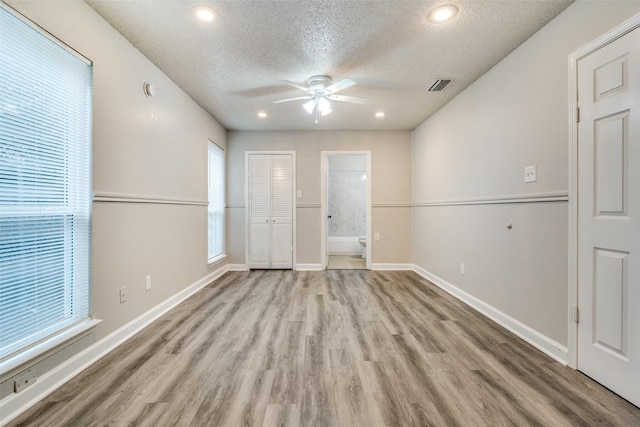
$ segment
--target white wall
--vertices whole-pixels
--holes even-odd
[[[577,1],[560,15],[415,130],[412,135],[413,229],[413,259],[415,264],[532,329],[560,347],[567,345],[568,235],[568,54],[640,11],[640,1]],[[524,184],[524,167],[528,165],[537,165],[538,179],[536,183]],[[490,203],[505,198],[527,203]],[[535,201],[537,196],[549,196],[553,201]],[[465,275],[460,273],[460,262],[465,262]],[[508,222],[513,224],[511,231],[505,227]]]
[[[411,207],[411,176],[410,165],[411,145],[410,132],[404,131],[380,132],[254,132],[230,131],[228,135],[227,163],[228,239],[229,264],[245,264],[245,193],[245,171],[244,158],[246,150],[296,150],[297,167],[296,176],[298,190],[302,191],[304,197],[296,199],[297,205],[297,243],[296,264],[319,265],[321,256],[320,207],[321,151],[371,151],[372,173],[371,179],[372,191],[372,231],[380,233],[381,239],[372,243],[372,263],[410,264],[411,260],[410,239]]]
[[[95,339],[99,340],[209,274],[213,267],[207,267],[207,205],[175,203],[157,203],[155,199],[207,203],[207,142],[209,138],[225,148],[226,131],[166,76],[82,1],[10,1],[8,3],[59,39],[93,61],[94,93],[93,116],[93,188],[97,200],[93,203],[92,254],[92,315],[102,321],[95,332]],[[142,88],[146,80],[156,87],[156,96],[149,98],[144,96]],[[119,289],[122,285],[127,287],[127,303],[119,304]],[[145,293],[145,277],[149,273],[152,277],[152,289]],[[118,202],[121,197],[134,197],[145,203]]]

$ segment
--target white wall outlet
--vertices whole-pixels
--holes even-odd
[[[463,276],[465,273],[465,264],[461,262],[460,265],[460,272]]]
[[[151,289],[151,275],[147,275],[145,278],[145,290],[148,291]]]
[[[380,239],[380,233],[378,232],[377,231],[374,235],[374,240],[379,241]]]
[[[298,197],[296,198],[301,198],[303,197],[302,190],[297,190],[296,196]]]
[[[125,303],[126,301],[126,286],[125,288],[124,286],[119,289],[119,294],[120,304]]]
[[[18,377],[14,381],[14,389],[15,393],[19,393],[27,387],[36,382],[36,374],[35,369],[29,369],[24,372]]]
[[[537,169],[536,165],[533,165],[525,167],[525,177],[524,179],[525,183],[536,182],[537,180]]]

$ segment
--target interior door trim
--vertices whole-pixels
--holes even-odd
[[[321,270],[325,269],[328,261],[327,256],[327,228],[326,224],[327,212],[327,166],[328,157],[338,155],[365,155],[367,167],[367,184],[366,229],[367,240],[366,251],[366,269],[371,271],[372,261],[372,231],[371,233],[372,221],[371,160],[371,151],[321,151],[321,213],[320,211],[321,241],[320,255],[321,263]]]

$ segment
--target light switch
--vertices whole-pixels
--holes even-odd
[[[533,166],[529,166],[525,167],[525,183],[536,182],[537,180],[537,169],[536,165],[531,165]]]
[[[302,190],[297,190],[297,198],[302,198]]]

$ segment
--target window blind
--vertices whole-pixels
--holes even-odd
[[[92,65],[5,8],[0,6],[0,362],[25,349],[75,324],[89,316],[90,292],[90,220],[91,186],[90,173],[92,82]]]
[[[224,177],[225,173],[224,166],[225,162],[224,155],[224,151],[213,142],[209,141],[209,157],[208,210],[208,258],[211,260],[224,254]]]

